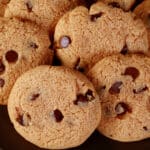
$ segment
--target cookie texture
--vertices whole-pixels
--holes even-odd
[[[10,0],[0,0],[0,17],[3,17],[5,12],[5,9]]]
[[[7,8],[5,13],[5,17],[13,17],[13,16],[34,21],[38,24],[41,25],[46,28],[52,32],[56,24],[59,19],[64,13],[78,5],[83,4],[83,0],[41,0],[11,0]]]
[[[148,35],[149,45],[149,50],[150,48],[150,1],[148,0],[144,0],[142,3],[135,8],[134,12],[137,16],[137,17],[141,18],[145,25],[148,31]]]
[[[90,68],[98,61],[102,58],[112,54],[121,53],[123,54],[140,52],[143,53],[148,53],[148,44],[147,33],[146,29],[144,25],[140,19],[135,19],[134,15],[130,12],[125,12],[121,9],[115,8],[110,7],[103,3],[99,2],[92,5],[90,10],[82,6],[78,7],[64,15],[60,20],[56,26],[54,38],[56,55],[63,65],[79,70],[86,71]]]
[[[102,106],[102,118],[98,129],[101,133],[110,138],[116,140],[124,142],[138,141],[143,139],[150,138],[150,90],[149,92],[150,86],[150,80],[149,76],[150,72],[150,58],[145,56],[135,55],[123,56],[119,55],[117,56],[110,56],[104,59],[99,62],[89,71],[88,76],[90,78],[99,94]]]
[[[121,8],[125,11],[129,11],[135,2],[135,0],[98,0],[101,1],[107,4],[112,6],[113,7]]]
[[[0,18],[0,104],[7,104],[7,100],[11,89],[16,79],[24,72],[38,65],[47,63],[51,64],[52,58],[52,51],[48,48],[50,45],[49,35],[47,31],[42,30],[41,28],[36,25],[29,22],[27,22],[15,19],[8,19]]]
[[[91,134],[95,130],[99,123],[101,116],[101,109],[100,105],[99,98],[91,82],[83,75],[70,69],[62,67],[41,66],[29,71],[20,77],[15,84],[10,95],[8,105],[8,109],[11,121],[14,125],[15,129],[27,140],[42,148],[55,149],[64,149],[77,146],[84,142]]]

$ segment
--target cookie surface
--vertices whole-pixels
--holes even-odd
[[[0,17],[3,17],[5,12],[5,8],[6,8],[8,3],[9,3],[10,0],[0,0]]]
[[[137,16],[138,17],[142,19],[148,31],[148,32],[149,46],[150,44],[150,1],[148,0],[143,1],[140,5],[139,5],[135,8],[134,12]],[[150,45],[149,48],[150,50]]]
[[[87,70],[93,66],[97,61],[106,56],[116,53],[122,53],[122,54],[139,52],[146,53],[148,50],[148,44],[147,33],[146,29],[144,25],[140,19],[134,19],[134,15],[129,12],[125,12],[122,10],[117,8],[113,8],[108,6],[103,3],[99,2],[91,6],[90,11],[86,8],[81,6],[76,8],[72,11],[66,14],[61,18],[56,27],[55,31],[55,35],[54,39],[55,43],[56,54],[58,58],[61,61],[63,65],[80,70]]]
[[[32,24],[28,22],[24,22],[14,19],[10,19],[10,20],[2,18],[0,18],[0,104],[7,104],[7,99],[11,89],[16,79],[24,72],[32,68],[41,64],[50,63],[51,65],[52,57],[52,53],[50,49],[47,48],[50,46],[49,36],[48,32],[41,29],[41,28],[34,24]]]
[[[103,2],[114,7],[121,8],[125,11],[129,11],[135,2],[135,0],[98,0]]]
[[[53,31],[53,29],[59,19],[64,13],[78,5],[83,4],[83,1],[81,0],[41,0],[11,0],[7,8],[5,13],[5,17],[13,17],[13,16],[34,21],[38,24],[39,24],[51,31]]]
[[[53,149],[64,149],[77,146],[84,142],[91,134],[95,130],[99,123],[101,116],[101,109],[98,95],[96,93],[91,82],[89,82],[87,78],[78,72],[62,67],[41,66],[29,71],[20,77],[15,84],[9,98],[8,107],[10,118],[16,130],[27,140],[35,144],[40,147],[44,148]]]
[[[89,71],[88,76],[90,78],[99,94],[101,102],[102,108],[102,118],[100,124],[98,128],[99,131],[106,136],[115,140],[127,142],[136,141],[144,139],[150,137],[150,90],[149,92],[150,86],[150,80],[149,76],[150,72],[150,58],[145,56],[135,55],[123,56],[110,56],[104,59],[99,62]]]

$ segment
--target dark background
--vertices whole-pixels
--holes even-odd
[[[15,130],[10,122],[7,111],[7,107],[5,106],[0,106],[0,150],[2,149],[3,150],[43,150],[39,148],[38,148],[32,144],[24,140]],[[129,143],[123,143],[114,141],[107,138],[95,131],[91,137],[82,145],[79,147],[71,149],[72,150],[113,150],[150,150],[150,139],[144,140],[139,142]],[[92,3],[92,0],[88,0],[86,0],[89,8]],[[134,5],[132,9],[134,9],[136,5],[142,1],[143,0],[136,0],[136,4]],[[97,1],[95,0],[93,0],[93,1]]]

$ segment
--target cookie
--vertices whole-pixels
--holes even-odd
[[[0,17],[3,17],[4,15],[5,9],[10,0],[0,0]]]
[[[98,129],[101,133],[110,138],[116,140],[124,142],[138,141],[143,139],[150,138],[150,90],[149,92],[150,86],[150,80],[149,76],[150,72],[150,58],[142,55],[133,55],[123,56],[119,55],[117,56],[110,56],[105,58],[97,63],[88,73],[88,77],[90,78],[99,94],[102,106],[102,118]]]
[[[80,73],[70,69],[62,67],[41,66],[29,71],[20,77],[16,82],[13,88],[9,98],[8,105],[8,109],[10,118],[16,130],[27,140],[42,148],[55,149],[64,149],[77,146],[83,143],[91,134],[95,130],[99,123],[101,116],[101,109],[100,105],[99,98],[92,84],[85,76]]]
[[[142,52],[141,53],[148,53],[148,44],[147,33],[146,29],[144,25],[140,19],[136,19],[131,12],[125,12],[121,9],[115,8],[110,7],[103,3],[99,2],[91,6],[90,10],[82,6],[78,7],[64,15],[60,20],[56,26],[54,38],[56,55],[63,65],[83,71],[87,72],[87,70],[93,66],[97,62],[104,57],[114,54],[122,53],[122,54]]]
[[[38,26],[29,22],[27,22],[15,19],[8,19],[0,18],[0,104],[7,104],[7,100],[12,87],[16,79],[24,72],[32,68],[41,64],[50,63],[51,65],[52,57],[52,52],[49,48],[50,44],[49,36],[48,32],[43,30]]]
[[[129,11],[134,4],[135,2],[135,0],[98,0],[101,1],[107,4],[112,6],[113,7],[121,8],[125,11]]]
[[[13,16],[34,21],[38,24],[51,31],[52,32],[56,24],[59,19],[64,13],[78,5],[83,4],[83,0],[41,0],[11,0],[7,8],[5,13],[5,17],[13,17]]]
[[[150,44],[150,1],[148,0],[143,1],[140,5],[139,5],[135,8],[134,12],[137,16],[138,17],[142,19],[144,23],[147,28],[148,32],[149,46]]]

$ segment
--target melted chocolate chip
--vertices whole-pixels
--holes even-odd
[[[87,97],[88,101],[90,101],[96,98],[93,96],[93,91],[89,89],[88,90],[85,95]]]
[[[18,113],[18,118],[17,116],[16,120],[20,125],[25,126],[29,126],[31,120],[31,116],[27,113],[23,115],[19,114]]]
[[[92,15],[91,16],[91,21],[94,22],[104,14],[101,12],[100,13]]]
[[[126,55],[128,52],[128,48],[126,44],[122,49],[120,53],[123,55]]]
[[[142,128],[146,131],[148,131],[148,128],[145,126]]]
[[[13,63],[17,61],[18,59],[18,53],[13,50],[11,50],[7,52],[5,56],[6,60],[11,63]]]
[[[26,6],[28,10],[28,12],[32,12],[33,5],[32,4],[30,0],[29,0],[26,2]]]
[[[119,117],[121,120],[121,116],[122,116],[128,112],[131,113],[132,112],[128,105],[122,102],[120,103],[118,103],[115,108],[115,113],[116,111],[117,117]]]
[[[2,64],[2,60],[0,60],[0,73],[4,72],[5,71],[5,67],[3,63]]]
[[[41,94],[34,94],[32,95],[31,95],[30,99],[31,101],[35,101],[40,95]]]
[[[107,5],[109,5],[113,7],[120,8],[120,5],[116,2],[112,2]]]
[[[121,87],[123,83],[122,81],[118,81],[114,83],[109,90],[109,93],[112,94],[119,94],[120,92]]]
[[[4,79],[0,78],[0,87],[2,88],[3,87],[5,83]]]
[[[74,104],[77,105],[81,102],[82,103],[87,103],[88,101],[87,97],[81,94],[80,93],[77,97],[77,100],[74,101]]]
[[[71,41],[70,37],[66,36],[62,36],[64,37],[61,37],[59,43],[61,48],[67,48],[71,42]]]
[[[126,68],[124,75],[127,75],[132,76],[133,80],[133,81],[138,77],[140,73],[139,74],[139,70],[134,67],[130,67]]]
[[[146,85],[145,87],[144,87],[137,89],[133,89],[133,93],[135,94],[139,94],[149,89],[148,88]]]
[[[20,125],[24,126],[23,119],[23,115],[18,114],[18,118],[17,116],[16,120]]]
[[[36,43],[32,42],[30,42],[30,47],[36,49],[38,48],[38,45]]]
[[[54,115],[56,122],[61,122],[62,121],[64,117],[60,110],[56,109],[55,111],[54,109]]]

